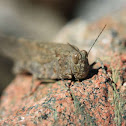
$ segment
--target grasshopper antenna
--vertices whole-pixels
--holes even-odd
[[[106,26],[106,24],[101,31],[96,39],[91,47],[88,52],[88,56],[92,48],[100,36],[104,30]]]

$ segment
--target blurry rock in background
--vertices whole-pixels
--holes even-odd
[[[55,10],[52,9],[44,6],[42,5],[35,4],[35,5],[27,1],[11,0],[12,1],[8,0],[4,1],[5,0],[1,0],[0,3],[0,31],[5,34],[8,35],[10,35],[18,37],[22,37],[30,39],[35,39],[45,41],[51,41],[52,39],[65,23],[65,19],[64,17],[60,15],[60,13]]]
[[[111,15],[112,14],[116,12],[114,11],[118,11],[121,10],[121,9],[126,7],[126,1],[124,0],[80,0],[82,1],[78,2],[77,7],[74,14],[76,18],[77,17],[80,17],[84,19],[86,21],[93,21],[97,20],[102,17],[109,14]]]
[[[49,7],[53,9],[54,10],[58,11],[61,15],[69,20],[73,18],[74,14],[74,9],[75,11],[76,7],[81,0],[30,0],[28,1],[32,1],[33,4],[39,4],[43,5],[44,3],[44,5]],[[86,0],[82,0],[84,1]]]

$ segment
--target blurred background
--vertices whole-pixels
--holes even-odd
[[[73,19],[80,17],[84,19],[85,21],[92,22],[99,19],[107,14],[113,13],[113,12],[121,9],[126,5],[126,1],[124,0],[0,0],[0,32],[6,34],[4,35],[19,37],[23,37],[28,39],[32,39],[44,41],[52,41],[53,39],[65,24]],[[2,56],[0,56],[0,95],[5,87],[9,84],[14,77],[14,76],[11,71],[13,64],[13,62],[7,58]]]

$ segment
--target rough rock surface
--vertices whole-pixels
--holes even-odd
[[[99,54],[100,59],[98,63],[92,65],[88,77],[83,80],[70,83],[70,80],[51,82],[46,83],[46,80],[35,80],[34,85],[31,95],[26,95],[29,93],[32,80],[32,75],[18,75],[7,88],[1,98],[0,111],[0,125],[26,125],[30,126],[39,125],[45,126],[46,125],[56,125],[54,126],[63,125],[78,125],[76,126],[86,125],[91,126],[89,125],[114,126],[119,125],[126,126],[126,56],[125,47],[126,49],[125,40],[126,42],[125,34],[125,30],[122,30],[126,23],[120,23],[126,20],[121,17],[123,16],[118,14],[119,18],[107,17],[97,22],[88,25],[88,28],[92,31],[87,36],[88,39],[93,38],[94,33],[97,34],[100,30],[104,23],[105,24],[111,22],[112,25],[108,27],[104,34],[105,36],[109,36],[108,38],[101,36],[101,41],[106,38],[107,40],[106,46],[101,45],[95,47],[95,49]],[[117,28],[116,30],[119,34],[119,36],[112,36],[111,31],[112,27],[113,29]],[[110,49],[113,41],[115,50]],[[114,43],[119,39],[123,44]],[[117,19],[122,20],[119,24]],[[109,37],[112,39],[108,42]],[[112,18],[112,21],[109,19]],[[101,53],[101,49],[103,53]]]

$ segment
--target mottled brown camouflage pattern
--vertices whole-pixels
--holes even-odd
[[[0,51],[6,55],[11,58],[15,61],[15,65],[14,72],[18,73],[25,72],[23,71],[33,74],[33,76],[37,78],[56,79],[62,79],[60,78],[66,79],[64,78],[70,79],[74,76],[77,79],[81,79],[86,77],[89,71],[89,67],[88,58],[87,52],[83,50],[81,51],[76,47],[70,44],[62,44],[45,42],[29,41],[24,39],[20,39],[20,40],[10,37],[10,38],[3,35],[1,35],[0,38]]]

